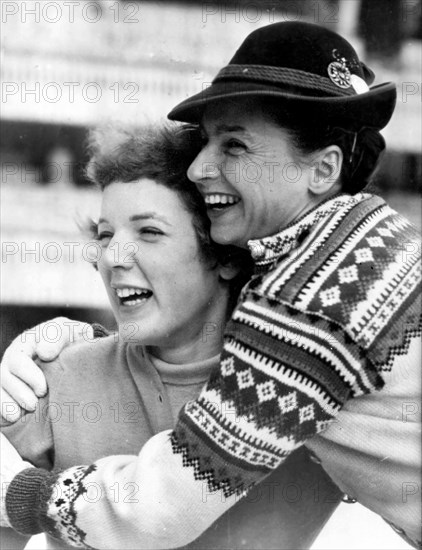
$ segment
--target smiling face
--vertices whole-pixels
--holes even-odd
[[[206,108],[201,124],[204,138],[203,148],[188,170],[188,176],[197,186],[206,201],[211,222],[211,236],[216,242],[234,244],[245,248],[248,240],[269,236],[279,231],[314,204],[308,189],[309,178],[313,177],[312,167],[299,160],[286,131],[267,120],[258,104],[236,98],[236,102],[225,100]]]
[[[221,329],[225,319],[228,297],[228,286],[220,277],[219,268],[212,268],[202,259],[192,222],[192,218],[175,192],[149,179],[142,179],[129,183],[113,183],[104,188],[101,215],[98,226],[98,237],[102,250],[98,268],[106,288],[112,308],[119,326],[119,334],[123,339],[151,346],[153,354],[171,362],[190,362],[212,356],[220,351],[221,332],[206,330],[215,322]]]

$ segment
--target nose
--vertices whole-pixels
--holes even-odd
[[[135,255],[138,250],[138,243],[122,238],[119,239],[114,236],[109,243],[107,247],[102,249],[101,259],[100,261],[104,267],[110,270],[114,270],[119,269],[128,270],[132,268],[135,262]]]
[[[207,182],[219,177],[220,171],[219,157],[214,148],[209,145],[205,145],[194,160],[188,169],[187,174],[188,178],[194,183]]]

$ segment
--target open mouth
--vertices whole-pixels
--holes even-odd
[[[124,288],[119,288],[115,289],[116,294],[119,299],[120,304],[124,306],[132,306],[139,305],[147,301],[152,295],[152,291],[145,289],[140,289],[128,287]]]
[[[208,209],[213,210],[222,210],[227,209],[233,206],[239,202],[240,198],[233,195],[224,194],[216,193],[211,194],[204,195],[204,200]]]

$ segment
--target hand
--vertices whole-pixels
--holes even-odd
[[[0,517],[1,521],[0,526],[9,528],[10,524],[7,517],[6,508],[6,495],[8,487],[15,476],[22,471],[33,466],[29,463],[24,461],[14,447],[8,440],[5,435],[1,433],[0,436],[0,493]]]
[[[43,372],[32,359],[36,357],[46,362],[54,360],[67,345],[81,339],[93,339],[93,328],[88,324],[70,320],[63,317],[59,317],[41,324],[23,333],[12,342],[5,352],[0,366],[1,382],[0,389],[1,417],[9,423],[14,423],[27,412],[31,412],[35,410],[39,398],[47,394],[47,385]]]

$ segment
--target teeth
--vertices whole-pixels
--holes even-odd
[[[138,298],[134,299],[128,300],[125,302],[126,307],[127,306],[135,305],[139,303],[142,303],[143,300]]]
[[[235,204],[241,200],[237,197],[231,195],[221,194],[209,194],[204,197],[205,203],[209,205],[228,204]]]
[[[115,289],[116,293],[119,298],[126,298],[130,296],[135,295],[140,296],[148,293],[148,290],[144,290],[132,288],[117,288],[119,289]]]

